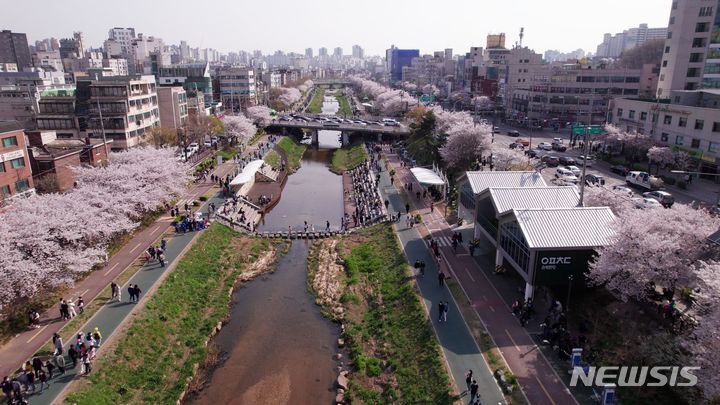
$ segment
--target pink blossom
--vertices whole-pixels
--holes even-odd
[[[257,128],[251,120],[242,115],[238,115],[234,116],[227,116],[224,118],[225,132],[227,136],[239,138],[242,142],[250,138],[256,134]]]
[[[272,122],[271,111],[267,106],[260,105],[256,106],[250,107],[247,110],[247,115],[254,123],[260,127],[266,127]]]

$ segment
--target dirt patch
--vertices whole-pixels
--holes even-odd
[[[331,318],[339,321],[344,318],[345,311],[341,302],[341,298],[344,291],[344,267],[342,259],[339,256],[337,250],[338,241],[334,239],[321,241],[316,248],[317,266],[312,274],[311,284],[312,288],[316,295],[316,303],[328,311]]]

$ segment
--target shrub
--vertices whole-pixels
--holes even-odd
[[[621,159],[611,158],[610,157],[609,162],[612,165],[621,165],[625,163],[625,161]]]
[[[206,196],[200,196],[199,199],[200,201],[204,201],[203,202],[208,200],[208,197]]]
[[[198,201],[193,201],[193,204],[192,202],[193,207],[196,207],[200,206],[200,202]]]

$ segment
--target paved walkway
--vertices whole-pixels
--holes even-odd
[[[531,337],[512,314],[504,298],[496,288],[488,276],[488,270],[483,271],[478,262],[473,259],[463,247],[459,247],[456,255],[450,244],[452,231],[439,210],[430,213],[428,200],[412,198],[408,199],[414,214],[421,214],[424,223],[419,228],[423,236],[431,236],[439,241],[442,261],[441,265],[448,267],[452,275],[462,287],[479,317],[483,322],[512,372],[516,375],[526,397],[531,404],[544,404],[561,405],[577,403],[554,370],[540,352]],[[397,155],[389,153],[386,147],[384,152],[391,165],[396,171],[397,185],[401,187],[414,180],[408,168],[400,166]],[[413,187],[420,190],[419,184],[415,183]]]
[[[134,305],[127,302],[127,285],[136,283],[143,292],[141,300],[167,269],[176,262],[182,252],[200,232],[189,232],[185,234],[175,234],[171,225],[173,218],[169,216],[163,216],[154,223],[135,235],[111,258],[105,267],[90,274],[73,288],[66,296],[73,299],[82,295],[87,305],[101,293],[121,273],[134,262],[136,258],[162,235],[168,231],[166,254],[167,265],[163,268],[156,262],[144,265],[120,290],[125,302],[106,304],[84,325],[78,330],[87,332],[96,326],[100,329],[104,340],[118,327],[131,311]],[[57,308],[55,306],[41,315],[41,328],[24,331],[16,336],[0,348],[0,376],[10,375],[32,356],[62,328],[66,322],[60,320]],[[50,389],[39,395],[33,395],[28,398],[32,404],[52,403],[54,399],[79,371],[79,367],[74,370],[66,370],[65,375],[51,379]],[[208,182],[196,183],[178,203],[179,208],[187,201],[194,201],[214,188],[219,190],[215,183]],[[216,168],[213,173],[223,178],[227,175],[233,176],[236,166],[231,160]],[[217,195],[201,205],[200,210],[207,212],[207,205],[212,201],[221,206],[222,198]],[[254,151],[256,147],[250,147],[243,151],[245,155]],[[67,350],[72,342],[64,342]],[[259,141],[266,142],[266,136]]]
[[[422,300],[429,312],[431,321],[450,370],[451,374],[459,393],[466,391],[465,374],[469,369],[473,370],[475,378],[478,382],[482,403],[492,404],[505,403],[504,398],[484,358],[467,325],[461,315],[450,291],[445,287],[440,287],[438,283],[438,269],[420,234],[418,227],[412,228],[405,227],[403,219],[394,225],[409,262],[413,262],[418,259],[424,260],[427,265],[424,277],[418,277],[416,281],[420,291]],[[391,214],[404,210],[405,202],[395,187],[391,185],[388,174],[385,169],[381,174],[380,191],[390,202],[389,210]],[[453,301],[450,305],[447,322],[439,322],[437,309],[440,301]],[[469,395],[464,395],[462,401],[469,401]]]

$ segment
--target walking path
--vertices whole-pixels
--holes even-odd
[[[439,210],[430,213],[428,200],[410,197],[407,202],[413,207],[411,214],[422,214],[423,225],[417,227],[423,236],[430,236],[440,241],[441,265],[449,268],[451,274],[460,284],[474,309],[502,354],[509,367],[518,380],[530,404],[544,404],[561,405],[578,403],[539,350],[531,337],[512,314],[505,300],[480,266],[463,247],[459,247],[456,255],[449,242],[452,236],[452,231]],[[409,182],[414,182],[414,178],[407,167],[401,167],[398,156],[389,152],[387,146],[383,152],[389,161],[390,167],[396,170],[397,187],[402,187]],[[425,249],[427,255],[427,247],[423,244],[417,244],[417,249]],[[415,256],[408,254],[409,260],[414,260]],[[420,189],[420,185],[415,182],[414,188]],[[404,206],[406,202],[402,201],[398,204]]]
[[[417,277],[416,282],[420,291],[422,300],[430,315],[430,320],[434,328],[453,380],[458,390],[465,400],[469,400],[469,396],[466,392],[465,373],[472,368],[474,376],[478,383],[482,403],[492,404],[505,403],[503,396],[480,350],[463,318],[451,293],[446,286],[440,287],[438,283],[438,269],[419,232],[419,227],[407,228],[401,224],[405,221],[399,221],[394,227],[409,261],[414,263],[417,259],[425,261],[426,265],[425,277]],[[399,211],[404,213],[405,202],[395,187],[391,184],[387,170],[382,170],[379,187],[382,195],[390,201],[389,211],[392,215]],[[451,301],[447,322],[438,322],[437,309],[440,301]]]
[[[127,285],[136,283],[143,292],[141,296],[141,301],[166,271],[173,267],[199,232],[189,232],[185,234],[175,234],[171,225],[173,218],[169,216],[164,216],[131,238],[108,262],[103,268],[91,273],[66,294],[66,298],[83,297],[87,305],[109,286],[111,282],[164,233],[170,232],[167,236],[166,260],[168,264],[162,268],[157,261],[145,265],[120,289],[125,302],[116,302],[105,305],[82,326],[78,330],[88,332],[97,325],[105,341],[131,312],[135,305],[128,302]],[[0,348],[0,376],[10,375],[39,350],[57,332],[66,324],[60,320],[57,304],[41,315],[40,329],[31,329],[18,334]],[[55,398],[76,375],[80,368],[74,369],[67,369],[65,374],[50,381],[50,388],[39,395],[33,395],[28,398],[32,404],[51,404]],[[179,203],[177,207],[182,207],[185,201],[194,201],[212,189],[217,187],[217,183],[207,181],[194,185]],[[237,164],[227,161],[212,172],[222,178],[234,173]],[[212,201],[219,207],[224,199],[216,195],[201,206],[200,210],[207,212],[207,205]],[[250,147],[243,151],[245,155],[254,152],[255,147]],[[66,352],[72,342],[64,342]],[[267,137],[263,137],[259,142],[265,142]]]

